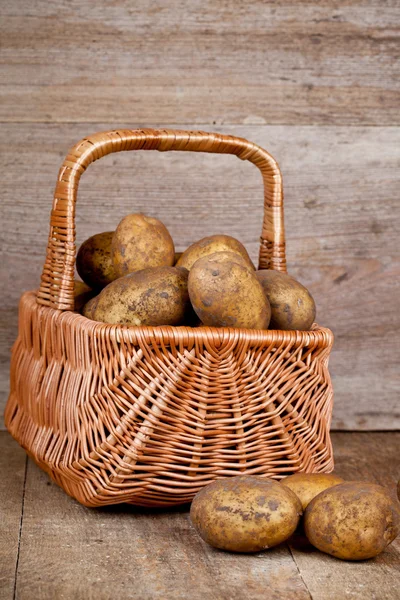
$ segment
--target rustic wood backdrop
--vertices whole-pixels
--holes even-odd
[[[399,388],[399,311],[400,219],[399,192],[400,135],[399,0],[320,0],[317,4],[295,0],[227,0],[218,3],[212,0],[101,0],[95,3],[88,0],[2,0],[0,25],[1,53],[1,223],[1,413],[7,397],[9,352],[16,335],[19,294],[38,285],[45,250],[53,188],[60,163],[70,146],[88,133],[117,127],[160,126],[203,129],[244,136],[268,149],[279,160],[284,176],[289,270],[309,287],[317,301],[319,322],[332,328],[337,337],[330,365],[335,389],[334,427],[340,429],[392,429],[400,427]],[[261,223],[262,187],[258,170],[227,156],[140,153],[111,155],[90,167],[81,184],[77,215],[78,242],[98,231],[111,229],[127,212],[140,211],[159,216],[171,230],[179,250],[205,234],[224,232],[239,237],[256,258]]]

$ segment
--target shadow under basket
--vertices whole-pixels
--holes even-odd
[[[286,271],[281,173],[275,160],[263,149],[241,138],[212,133],[147,129],[106,132],[86,138],[70,150],[59,173],[51,217],[47,255],[39,291],[25,293],[20,300],[19,333],[12,352],[10,394],[5,414],[7,428],[26,451],[66,492],[88,507],[127,502],[147,506],[164,506],[188,503],[202,487],[218,478],[243,474],[279,478],[298,472],[330,472],[333,468],[332,448],[329,436],[333,399],[328,360],[333,341],[332,332],[315,324],[311,331],[286,331],[199,327],[131,327],[93,322],[74,311],[75,207],[79,178],[89,164],[107,154],[124,150],[166,150],[230,153],[254,163],[260,170],[264,181],[264,220],[262,230],[259,267]]]

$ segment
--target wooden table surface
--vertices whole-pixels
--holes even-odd
[[[376,559],[355,563],[340,561],[307,546],[300,537],[269,551],[251,555],[237,555],[219,551],[208,546],[199,538],[190,522],[187,506],[171,510],[147,510],[126,505],[101,509],[87,509],[64,494],[25,454],[7,432],[0,432],[0,465],[2,474],[0,490],[0,596],[1,600],[82,599],[107,600],[111,598],[150,600],[210,599],[215,600],[263,599],[276,600],[341,600],[345,598],[369,600],[397,600],[399,596],[400,537]],[[394,490],[400,471],[399,457],[400,433],[333,433],[336,462],[336,472],[345,478],[375,481]]]

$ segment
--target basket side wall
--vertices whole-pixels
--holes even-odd
[[[333,400],[328,364],[333,339],[329,331],[319,328],[307,335],[248,334],[242,330],[218,332],[202,331],[194,332],[122,330],[94,323],[74,313],[65,313],[37,305],[34,292],[23,295],[20,303],[19,334],[13,349],[11,371],[11,391],[5,416],[8,429],[34,460],[69,494],[89,507],[124,502],[158,506],[189,502],[200,488],[217,478],[246,473],[279,479],[296,471],[329,472],[334,466],[329,432]]]

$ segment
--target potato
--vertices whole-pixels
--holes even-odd
[[[229,251],[220,251],[210,254],[205,257],[209,261],[217,261],[220,263],[225,263],[225,262],[238,264],[244,267],[254,276],[255,272],[253,266],[241,255],[235,252]]]
[[[90,299],[84,306],[82,310],[82,315],[89,319],[95,320],[94,319],[94,310],[97,304],[98,296],[95,297]]]
[[[182,255],[184,253],[182,252],[175,252],[174,257],[174,265],[176,266],[178,261]]]
[[[112,258],[116,275],[120,277],[139,270],[152,267],[173,266],[175,252],[173,240],[164,224],[157,219],[140,214],[130,214],[123,218],[115,231],[112,242]]]
[[[314,322],[316,313],[316,309],[314,301],[311,295],[305,287],[293,278],[287,274],[272,270],[261,270],[256,272],[257,277],[262,286],[271,306],[271,320],[270,329],[291,330],[309,330]]]
[[[217,548],[237,552],[257,552],[275,546],[288,539],[295,531],[302,513],[300,502],[292,491],[276,481],[250,476],[239,476],[237,477],[220,479],[203,488],[195,497],[191,505],[190,516],[197,531],[206,542]]]
[[[196,261],[201,258],[210,254],[217,252],[225,251],[234,252],[242,256],[254,271],[255,268],[244,246],[237,240],[231,236],[223,235],[211,235],[213,236],[206,237],[193,244],[183,252],[177,263],[177,266],[181,266],[190,270]]]
[[[194,317],[187,290],[188,270],[181,268],[164,266],[145,269],[130,274],[118,279],[102,290],[98,297],[92,312],[94,320],[112,324],[122,324],[134,326],[143,325],[179,325],[190,322]]]
[[[254,273],[249,270],[248,266],[243,266],[238,259],[230,261],[225,258],[219,259],[220,252],[198,259],[190,271],[188,287],[191,302],[196,313],[204,325],[219,327],[230,327],[256,329],[267,329],[270,318],[270,308],[261,286]]]
[[[315,473],[298,473],[281,480],[282,484],[288,487],[297,495],[301,502],[304,510],[312,499],[327,488],[343,483],[344,480],[335,474]]]
[[[357,560],[366,559],[376,556],[384,550],[386,546],[392,542],[400,532],[400,503],[392,498],[386,489],[376,484],[361,482],[346,482],[327,489],[314,498],[306,508],[304,520],[305,533],[309,541],[318,549],[335,557],[348,560]]]
[[[76,266],[78,274],[87,285],[95,290],[101,289],[117,278],[114,269],[111,256],[111,245],[114,232],[109,231],[94,235],[86,240],[80,247],[76,259]]]
[[[95,293],[88,285],[81,281],[75,280],[74,283],[74,310],[80,313],[85,303],[93,297]]]

